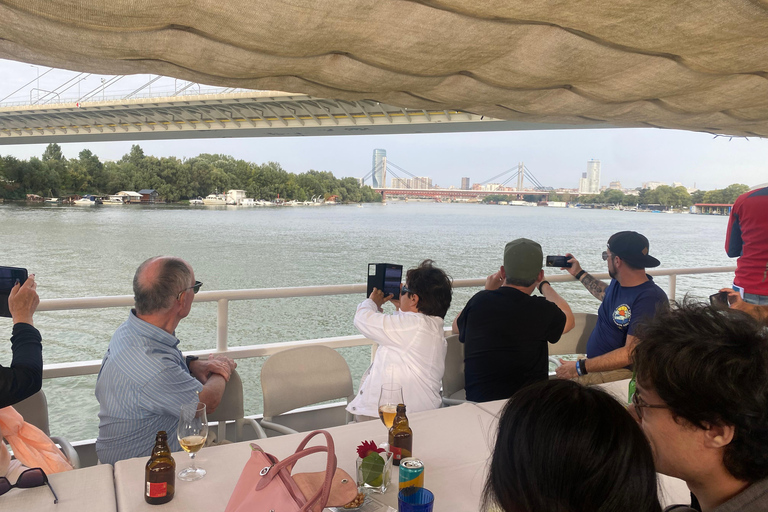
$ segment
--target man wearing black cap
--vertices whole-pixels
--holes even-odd
[[[597,324],[591,334],[587,346],[587,358],[574,362],[562,361],[562,365],[556,371],[558,378],[576,379],[587,385],[619,380],[631,377],[630,365],[632,352],[637,341],[634,332],[639,320],[655,313],[657,306],[669,303],[665,292],[653,282],[653,278],[645,273],[645,268],[658,266],[660,262],[649,254],[649,244],[646,237],[634,231],[623,231],[612,235],[602,256],[607,265],[612,281],[608,284],[595,278],[582,269],[579,263],[572,254],[567,254],[571,268],[565,268],[597,298],[602,301],[598,314]]]
[[[532,240],[521,238],[508,243],[504,251],[504,264],[498,271],[487,278],[485,288],[472,297],[453,323],[453,332],[459,334],[459,341],[464,343],[466,399],[476,403],[509,398],[518,390],[531,383],[548,379],[548,343],[556,343],[564,333],[572,329],[575,323],[571,308],[543,277],[543,253],[540,245]],[[544,297],[530,296],[536,288]]]

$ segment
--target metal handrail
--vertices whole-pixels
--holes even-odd
[[[230,301],[340,295],[358,294],[366,292],[366,284],[335,285],[212,291],[202,291],[194,296],[194,302],[217,302],[217,345],[215,349],[187,352],[194,355],[203,355],[226,352],[228,356],[236,359],[268,356],[285,349],[299,346],[316,345],[324,345],[335,349],[347,347],[373,345],[373,341],[360,335],[346,336],[233,347],[228,347],[228,306]],[[41,300],[37,311],[58,311],[121,307],[130,307],[134,305],[133,295]],[[101,365],[101,360],[92,360],[63,363],[48,364],[44,366],[43,378],[55,378],[97,374]],[[670,277],[668,296],[672,301],[676,298],[676,279],[678,275],[687,275],[735,272],[736,266],[648,270],[648,274],[655,276],[666,276]],[[484,286],[486,278],[453,280],[453,288],[476,287]],[[574,278],[568,274],[545,276],[549,282],[574,282]],[[610,277],[607,273],[593,273],[592,276],[598,279],[606,279]]]

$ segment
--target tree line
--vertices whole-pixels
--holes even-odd
[[[625,194],[622,190],[608,189],[595,195],[559,194],[550,193],[548,201],[562,201],[589,204],[605,204],[629,206],[642,205],[660,205],[666,207],[688,207],[694,204],[733,204],[738,196],[749,190],[749,186],[742,184],[732,184],[725,188],[708,191],[699,190],[691,194],[682,186],[674,187],[662,185],[654,189],[641,189],[638,195]],[[491,202],[508,201],[517,198],[513,195],[488,195],[483,202]],[[540,200],[539,196],[525,195],[524,200],[536,202]]]
[[[89,150],[80,151],[78,158],[65,159],[58,144],[49,144],[41,158],[33,157],[28,160],[20,160],[12,156],[0,157],[0,199],[23,199],[29,194],[51,197],[92,194],[102,196],[125,190],[155,189],[165,201],[172,202],[234,189],[245,190],[248,197],[270,200],[279,197],[291,200],[305,201],[317,196],[325,198],[337,195],[340,202],[380,202],[382,197],[368,186],[360,186],[356,177],[336,178],[332,173],[312,170],[299,174],[290,173],[275,162],[256,164],[225,155],[205,154],[183,160],[175,157],[146,156],[140,146],[133,145],[131,151],[115,162],[102,162]]]

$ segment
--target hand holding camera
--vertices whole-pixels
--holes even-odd
[[[33,315],[40,301],[36,289],[35,275],[33,273],[23,284],[19,283],[14,285],[10,292],[8,299],[8,308],[14,323],[25,323],[33,325]]]

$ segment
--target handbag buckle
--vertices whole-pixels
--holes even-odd
[[[275,464],[273,462],[271,465],[263,468],[259,473],[261,476],[265,476]]]

